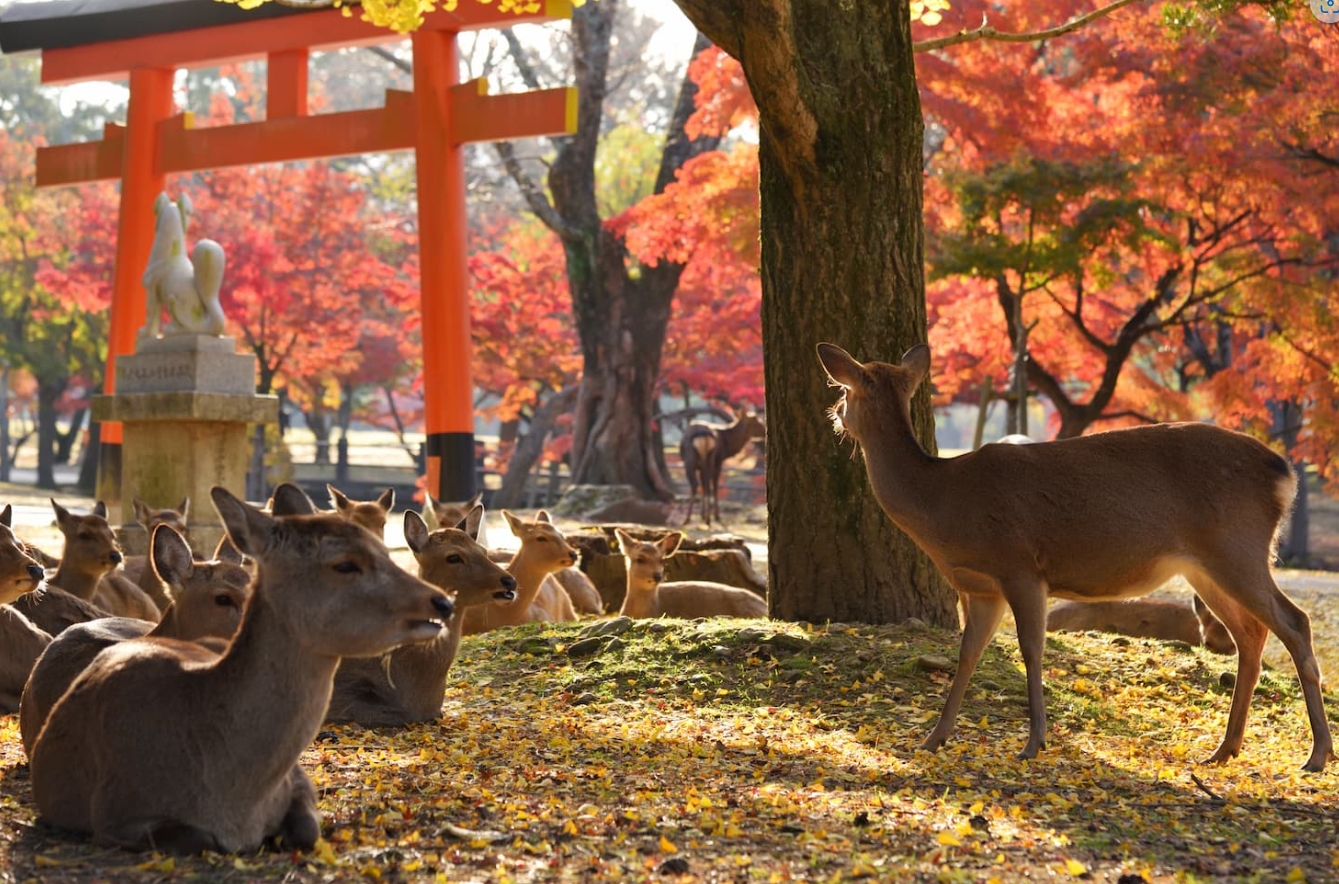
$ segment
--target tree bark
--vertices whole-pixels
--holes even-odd
[[[56,403],[67,387],[68,379],[46,380],[38,378],[38,450],[36,487],[49,490],[57,490],[55,478],[55,445],[58,432]]]
[[[675,0],[696,25],[741,62],[760,111],[760,178],[764,356],[768,421],[769,587],[771,615],[787,620],[897,622],[913,615],[938,625],[958,626],[956,597],[930,561],[882,512],[871,492],[862,461],[834,436],[827,411],[836,399],[815,356],[816,342],[833,341],[863,360],[896,361],[909,346],[926,340],[922,200],[922,125],[907,3],[867,0],[836,4],[817,0]],[[936,451],[928,383],[913,400],[913,420],[924,447]]]

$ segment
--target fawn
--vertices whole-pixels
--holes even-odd
[[[221,653],[241,620],[241,612],[250,593],[250,573],[236,560],[195,561],[185,539],[172,528],[163,523],[155,528],[149,542],[151,565],[168,588],[171,600],[158,624],[134,618],[113,617],[75,625],[58,635],[31,669],[19,708],[21,740],[25,751],[29,753],[52,706],[100,651],[120,641],[149,636],[195,641],[211,638],[220,640],[209,647]]]
[[[376,656],[402,644],[429,640],[441,633],[454,608],[446,594],[395,566],[384,546],[365,530],[332,514],[271,517],[217,486],[210,493],[233,545],[259,565],[238,630],[222,656],[192,642],[150,637],[119,642],[100,653],[53,706],[32,748],[30,767],[33,793],[41,818],[58,827],[91,833],[99,843],[186,853],[249,851],[276,835],[289,847],[311,848],[321,831],[313,785],[296,762],[323,722],[340,657]],[[285,496],[307,499],[297,487],[283,484],[275,491],[275,511]]]
[[[64,538],[64,547],[59,565],[47,582],[112,614],[156,621],[162,616],[156,604],[144,591],[120,574],[112,573],[123,559],[106,516],[106,506],[98,500],[91,514],[82,516],[73,514],[52,500],[58,526]]]
[[[560,531],[552,524],[546,511],[540,510],[533,521],[528,522],[503,509],[503,514],[513,532],[521,541],[520,547],[506,568],[516,579],[516,600],[504,606],[493,604],[475,606],[468,609],[464,617],[463,634],[471,635],[502,627],[537,621],[546,622],[577,619],[569,599],[559,586],[544,579],[555,571],[575,565],[579,553],[568,544]],[[546,586],[548,599],[543,598]]]
[[[483,505],[476,505],[456,527],[429,531],[424,520],[412,510],[404,513],[404,536],[417,561],[420,578],[452,594],[456,612],[441,635],[428,642],[400,647],[383,659],[345,658],[337,671],[327,721],[356,721],[365,726],[395,726],[434,720],[440,716],[449,671],[457,655],[466,609],[490,603],[508,604],[516,600],[516,579],[489,558],[487,549],[476,541],[484,513]]]
[[[384,541],[387,518],[394,505],[395,493],[393,488],[387,488],[375,501],[353,501],[333,485],[327,484],[331,502],[338,514],[347,520],[359,525]]]
[[[768,613],[767,602],[760,596],[746,589],[725,584],[703,581],[679,581],[664,583],[664,560],[675,553],[683,539],[682,532],[672,532],[654,543],[639,541],[619,527],[615,531],[624,558],[627,574],[627,588],[620,614],[634,619],[662,617],[690,618],[722,616],[739,617],[766,617]]]
[[[713,517],[720,523],[719,506],[719,483],[724,461],[738,454],[752,438],[765,436],[765,425],[755,412],[750,411],[739,415],[729,426],[719,427],[699,422],[690,423],[681,438],[680,454],[690,487],[689,505],[684,524],[688,524],[691,520],[694,503],[698,501],[699,485],[701,489],[700,512],[704,525],[710,525]]]
[[[43,569],[10,529],[11,507],[7,505],[0,513],[0,710],[7,712],[17,711],[23,684],[35,661],[52,639],[49,635],[8,604],[37,588],[43,577]]]
[[[939,720],[922,745],[932,750],[943,745],[952,731],[969,679],[1008,606],[1014,614],[1028,686],[1029,737],[1020,757],[1031,758],[1044,746],[1046,727],[1042,666],[1048,596],[1078,600],[1145,596],[1175,574],[1182,574],[1229,632],[1238,650],[1237,675],[1224,737],[1207,762],[1222,762],[1240,753],[1251,696],[1258,681],[1267,629],[1279,637],[1296,664],[1314,740],[1305,770],[1320,771],[1334,748],[1322,700],[1320,670],[1313,650],[1309,617],[1279,590],[1270,571],[1279,526],[1292,501],[1297,480],[1288,461],[1249,436],[1201,423],[1155,425],[1028,445],[989,445],[955,458],[934,458],[921,449],[910,420],[910,398],[930,371],[930,352],[924,344],[909,349],[898,364],[859,362],[833,343],[816,347],[823,369],[842,393],[831,413],[835,428],[857,441],[874,495],[890,519],[926,552],[959,593],[964,622],[959,664]]]
[[[1203,646],[1215,653],[1229,655],[1235,653],[1235,645],[1224,627],[1197,596],[1193,596],[1194,607],[1175,602],[1153,599],[1140,599],[1076,602],[1065,602],[1050,609],[1047,616],[1047,631],[1097,631],[1169,641],[1181,641],[1193,646]]]
[[[594,584],[584,572],[575,567],[565,567],[551,574],[542,588],[540,597],[542,606],[557,620],[575,619],[579,613],[603,614],[603,599]],[[482,505],[482,492],[462,503],[438,501],[429,494],[423,512],[428,527],[458,524],[476,506]],[[489,552],[494,561],[505,564],[511,560],[511,553],[495,550]],[[481,525],[478,542],[488,549],[486,526]],[[560,591],[567,595],[566,603],[556,594]]]

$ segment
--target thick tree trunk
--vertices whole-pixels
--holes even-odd
[[[74,446],[83,428],[87,412],[87,408],[80,408],[75,411],[70,420],[67,430],[63,431],[57,429],[55,458],[57,464],[65,465],[70,463]]]
[[[922,177],[922,127],[907,3],[870,0],[833,4],[818,0],[676,0],[698,26],[742,62],[762,116],[760,145],[763,326],[768,424],[769,590],[771,615],[790,620],[892,622],[915,616],[940,625],[957,626],[956,598],[927,557],[891,523],[875,501],[861,459],[834,435],[827,411],[837,396],[827,385],[814,350],[819,341],[837,342],[862,360],[897,360],[910,345],[926,340],[923,264]],[[927,384],[913,400],[914,421],[924,446],[934,451],[934,427]]]
[[[57,381],[44,381],[39,378],[38,397],[38,451],[36,487],[53,491],[57,488],[54,469],[56,461],[55,454],[56,439],[58,435],[56,403],[66,388],[68,382],[65,378]]]

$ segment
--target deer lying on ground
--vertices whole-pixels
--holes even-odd
[[[516,600],[504,606],[493,604],[475,606],[466,611],[463,621],[463,635],[473,635],[501,627],[530,622],[548,622],[577,619],[568,597],[556,584],[547,581],[548,593],[545,599],[546,576],[575,564],[579,555],[566,541],[562,534],[550,521],[546,511],[540,510],[533,521],[526,521],[503,509],[503,514],[513,532],[522,542],[506,568],[516,580]]]
[[[394,505],[395,495],[394,488],[388,488],[374,501],[353,501],[333,485],[327,484],[331,502],[338,514],[347,520],[359,525],[384,541],[387,518]]]
[[[574,614],[603,614],[603,600],[598,590],[588,576],[577,567],[565,567],[549,576],[541,592],[541,601],[546,610],[553,612],[555,619],[569,619],[563,616],[568,606],[556,595],[557,589],[565,593]],[[482,493],[462,503],[438,501],[429,494],[424,509],[424,520],[430,528],[435,524],[439,526],[458,524],[476,506],[482,506]],[[509,563],[513,554],[500,550],[489,550],[494,561],[503,564]],[[486,526],[481,525],[478,542],[488,549]],[[555,581],[558,587],[546,585]]]
[[[58,527],[64,538],[64,547],[59,566],[48,579],[49,585],[62,589],[79,598],[92,603],[113,615],[135,617],[156,622],[162,614],[157,606],[145,592],[121,575],[113,572],[123,559],[106,516],[106,509],[102,501],[97,502],[91,514],[82,516],[73,514],[52,500]]]
[[[680,453],[690,488],[689,504],[684,524],[691,522],[694,503],[698,501],[699,487],[701,488],[700,511],[704,525],[710,525],[713,517],[720,523],[719,506],[719,483],[724,461],[738,454],[752,438],[765,435],[765,426],[756,413],[750,411],[739,415],[729,426],[719,427],[699,422],[690,423],[681,438]]]
[[[971,675],[1008,606],[1013,612],[1027,677],[1030,735],[1020,757],[1033,758],[1044,744],[1047,725],[1041,670],[1048,596],[1077,600],[1144,596],[1176,574],[1183,575],[1232,636],[1238,651],[1238,669],[1225,735],[1207,762],[1222,762],[1240,753],[1250,700],[1258,680],[1267,630],[1280,637],[1296,665],[1314,738],[1305,770],[1320,771],[1334,748],[1322,700],[1320,670],[1312,646],[1309,618],[1277,588],[1270,570],[1279,525],[1292,502],[1297,481],[1287,460],[1248,436],[1203,423],[1155,425],[1029,445],[990,445],[953,459],[930,457],[918,443],[909,417],[911,395],[930,372],[930,353],[923,344],[909,349],[900,364],[860,363],[834,344],[818,344],[818,359],[843,394],[831,411],[836,429],[856,439],[876,498],[893,522],[924,550],[958,591],[964,622],[959,664],[940,719],[922,746],[940,748],[951,733]]]
[[[191,498],[186,497],[174,508],[153,508],[137,496],[131,501],[136,522],[146,531],[146,537],[151,538],[156,527],[161,524],[170,527],[183,537],[187,536],[187,519]],[[166,587],[153,569],[148,555],[124,556],[121,566],[122,575],[144,591],[161,611],[165,611],[171,600]]]
[[[39,628],[9,604],[37,587],[43,578],[44,570],[10,529],[11,509],[8,505],[0,513],[0,710],[11,713],[17,710],[24,683],[34,663],[51,640],[51,636]]]
[[[195,561],[185,539],[168,525],[157,526],[150,539],[151,566],[168,588],[171,600],[158,624],[135,618],[113,617],[75,625],[57,636],[32,668],[19,705],[21,738],[25,752],[29,753],[51,708],[83,669],[105,648],[122,641],[149,636],[194,641],[217,639],[205,645],[220,654],[241,621],[242,610],[250,593],[251,574],[236,560]]]
[[[1214,653],[1229,655],[1235,653],[1235,645],[1224,627],[1198,597],[1193,596],[1194,606],[1156,599],[1139,599],[1081,602],[1065,602],[1050,609],[1047,616],[1047,631],[1095,631],[1167,641],[1180,641],[1192,646],[1204,646]]]
[[[442,634],[430,641],[401,647],[381,659],[345,658],[337,671],[327,721],[355,721],[367,727],[394,726],[439,719],[449,671],[457,655],[466,610],[483,604],[509,604],[516,599],[517,580],[489,558],[487,549],[476,541],[485,511],[478,505],[454,528],[440,528],[431,532],[416,512],[404,512],[404,536],[418,563],[420,577],[452,595],[456,611]]]
[[[77,678],[52,709],[29,758],[32,790],[41,818],[57,827],[91,833],[98,843],[182,853],[251,851],[275,835],[289,848],[306,849],[315,845],[321,831],[313,786],[296,762],[323,722],[340,657],[377,656],[403,644],[429,640],[439,635],[454,609],[446,594],[397,567],[371,533],[332,514],[270,517],[217,486],[210,494],[235,547],[258,562],[258,571],[236,635],[221,656],[193,642],[159,638],[130,639],[105,649]],[[284,495],[306,496],[294,486],[282,485],[275,492],[276,512]]]
[[[749,590],[724,584],[704,581],[688,581],[664,582],[664,560],[675,553],[683,539],[682,532],[672,532],[654,543],[640,541],[616,527],[615,534],[623,554],[627,573],[627,588],[620,614],[635,619],[663,617],[688,618],[723,616],[738,617],[767,617],[767,601]]]
[[[44,583],[45,572],[40,553],[35,548],[12,533],[12,507],[8,504],[0,512],[0,525],[9,530],[15,547],[8,554],[15,582],[3,590],[13,608],[49,637],[58,634],[70,625],[108,616],[107,612],[65,591]]]

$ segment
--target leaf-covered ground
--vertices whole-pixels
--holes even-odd
[[[174,858],[106,850],[48,828],[36,820],[14,717],[0,718],[0,874],[4,880],[73,882],[418,881],[505,882],[556,881],[776,882],[797,881],[1331,881],[1339,879],[1339,762],[1320,775],[1298,773],[1311,745],[1292,670],[1268,670],[1255,697],[1243,756],[1225,766],[1196,765],[1220,739],[1228,707],[1230,659],[1146,641],[1079,635],[1052,636],[1046,654],[1051,742],[1038,760],[1018,761],[1026,729],[1022,667],[1012,636],[1001,635],[982,661],[951,745],[936,754],[916,749],[939,711],[957,641],[952,633],[912,628],[717,621],[641,621],[616,634],[591,635],[611,621],[525,627],[467,639],[439,723],[397,731],[335,726],[323,731],[303,758],[321,793],[325,838],[315,852]],[[1339,697],[1326,696],[1332,722],[1339,716]]]

